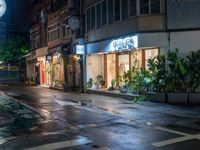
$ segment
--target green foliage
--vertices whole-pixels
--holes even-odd
[[[114,88],[116,84],[116,80],[114,79],[112,79],[111,82],[111,87]]]
[[[141,101],[145,101],[147,98],[147,96],[142,95],[140,96],[134,97],[133,100],[134,103],[137,102]]]
[[[136,71],[133,73],[133,77],[132,80],[133,78],[132,84],[133,82],[132,86],[134,90],[141,94],[142,93],[147,91],[148,87],[149,87],[151,82],[150,78],[151,76],[150,72],[144,69],[140,69],[142,70]]]
[[[0,45],[0,61],[1,61],[5,64],[9,64],[14,65],[18,64],[19,60],[20,57],[26,54],[28,54],[29,50],[28,45],[22,37],[14,37],[16,38],[11,38],[9,39],[5,42]]]
[[[97,78],[97,83],[101,85],[101,86],[105,85],[105,82],[102,75],[98,75]]]
[[[200,82],[200,50],[194,52],[190,52],[192,53],[188,56],[187,57],[188,61],[189,75],[189,85],[190,89],[188,89],[192,92],[196,92],[200,85],[199,86]]]
[[[149,70],[151,73],[151,86],[152,86],[154,91],[159,92],[164,92],[165,90],[167,79],[166,73],[167,75],[166,66],[166,60],[164,55],[159,55],[153,58],[148,60],[148,64]]]
[[[93,84],[93,79],[91,77],[87,83],[87,88],[92,88]]]
[[[167,87],[169,92],[177,92],[181,91],[182,92],[186,92],[187,90],[188,85],[187,81],[188,73],[188,67],[186,59],[182,58],[178,56],[178,49],[174,49],[176,50],[168,51],[167,57],[169,70],[168,83],[168,87]]]

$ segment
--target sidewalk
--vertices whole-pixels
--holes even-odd
[[[5,111],[1,109],[0,112],[0,127],[2,127],[13,123],[14,121],[14,117],[13,117],[8,113]]]

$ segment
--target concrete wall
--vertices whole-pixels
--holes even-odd
[[[200,49],[200,31],[185,31],[183,32],[171,32],[170,35],[170,49],[173,49],[178,48],[182,56],[183,55],[187,55],[190,51],[194,51]]]

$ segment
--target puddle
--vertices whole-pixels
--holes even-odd
[[[34,127],[36,123],[42,119],[42,117],[34,111],[29,108],[26,107],[18,102],[15,101],[8,97],[4,96],[0,96],[0,109],[4,110],[5,111],[14,118],[14,122],[13,122],[10,124],[1,128],[0,132],[1,140],[4,136],[4,138],[8,137],[19,136],[27,135],[31,134],[31,133],[30,129]]]

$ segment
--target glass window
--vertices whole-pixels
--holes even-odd
[[[160,0],[151,0],[151,14],[160,14]]]
[[[129,18],[128,17],[128,0],[123,0],[122,3],[122,20]]]
[[[101,3],[97,4],[97,28],[100,28],[101,26]]]
[[[115,18],[114,16],[115,20],[115,21],[119,21],[120,19],[120,0],[115,0],[115,6],[114,4],[115,8],[114,6]]]
[[[140,0],[140,14],[149,14],[149,0]]]
[[[107,23],[107,4],[106,0],[104,0],[102,3],[102,25],[106,25]]]
[[[90,29],[90,19],[91,21],[90,17],[91,19],[90,14],[90,9],[87,9],[86,15],[87,19],[86,21],[87,31],[91,30]]]
[[[129,16],[135,16],[136,14],[136,0],[129,0]]]
[[[108,23],[111,24],[113,23],[113,0],[108,0]]]
[[[135,68],[133,69],[138,70],[143,67],[143,66],[142,62],[143,64],[142,57],[142,50],[138,50],[136,51],[132,51],[131,54],[131,68]]]
[[[145,69],[148,69],[148,59],[151,59],[155,57],[159,54],[159,50],[157,49],[146,49],[145,52]]]
[[[91,29],[94,29],[95,27],[95,6],[91,8]]]
[[[118,67],[118,75],[121,76],[126,72],[129,70],[129,54],[122,54],[118,55],[118,64],[119,62]]]

